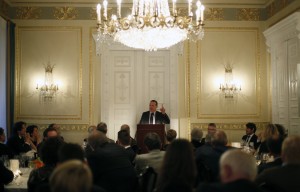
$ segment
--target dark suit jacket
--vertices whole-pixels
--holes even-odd
[[[31,149],[30,145],[26,144],[24,138],[21,137],[21,138],[17,135],[15,136],[13,136],[9,138],[7,143],[8,147],[12,150],[15,155],[19,155],[21,153],[25,153],[31,150]]]
[[[132,192],[136,190],[137,184],[137,176],[133,166],[129,159],[128,155],[124,148],[114,143],[106,143],[100,147],[99,147],[87,154],[87,159],[93,174],[94,184],[103,188],[109,192]]]
[[[9,183],[13,180],[14,176],[13,172],[6,168],[1,160],[0,161],[0,191],[4,191],[4,184],[8,184]]]
[[[288,164],[290,165],[286,165],[279,167],[271,168],[264,171],[256,177],[255,183],[259,185],[265,183],[266,183],[270,186],[271,186],[278,191],[283,192],[299,192],[300,186],[299,177],[300,179],[300,164]]]
[[[13,156],[12,150],[6,145],[2,143],[0,143],[0,156],[6,155],[10,158],[14,157]]]
[[[170,120],[167,114],[162,114],[161,112],[157,111],[155,113],[155,124],[169,124],[170,122]],[[140,124],[149,124],[150,111],[146,111],[145,113],[144,111],[140,120]]]
[[[252,142],[253,142],[255,150],[256,149],[257,149],[259,144],[258,143],[257,141],[258,139],[257,135],[254,134],[251,138],[249,142],[249,143]],[[242,140],[246,141],[248,135],[244,135],[242,138]]]
[[[229,183],[221,184],[200,184],[198,188],[197,187],[197,192],[262,192],[262,190],[260,190],[258,186],[256,186],[253,182],[246,180],[240,179],[242,180],[237,180]]]
[[[230,149],[229,147],[220,145],[218,146],[212,146],[212,145],[208,143],[196,149],[195,155],[196,157],[196,162],[198,170],[199,182],[204,182],[202,181],[209,180],[210,182],[214,182],[219,180],[219,161],[221,156],[226,150]],[[208,175],[208,173],[210,178],[202,178],[202,176],[206,176]],[[207,169],[202,169],[205,167]]]

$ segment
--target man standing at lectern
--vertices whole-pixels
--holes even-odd
[[[162,106],[160,109],[161,112],[157,111],[156,112],[157,106],[158,104],[156,100],[151,100],[149,106],[149,111],[143,112],[140,122],[140,124],[169,124],[170,122],[170,120],[168,116],[165,112],[165,109],[162,104]]]

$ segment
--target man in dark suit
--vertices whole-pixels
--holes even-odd
[[[14,126],[14,132],[13,136],[9,138],[7,144],[9,148],[13,151],[14,155],[18,155],[21,153],[25,153],[31,150],[32,148],[30,147],[34,145],[30,139],[29,134],[26,134],[26,123],[21,121],[20,122],[16,122]]]
[[[94,184],[103,188],[107,191],[112,192],[132,192],[136,190],[137,184],[137,176],[133,166],[129,159],[125,149],[117,144],[108,142],[106,136],[101,131],[96,131],[91,134],[88,138],[88,145],[91,149],[87,154],[87,160],[90,167],[92,171],[93,175]]]
[[[265,170],[260,174],[257,177],[255,181],[258,185],[262,185],[266,186],[271,187],[277,191],[281,191],[298,192],[300,188],[300,184],[299,180],[300,176],[300,135],[296,136],[290,136],[286,138],[283,142],[281,154],[282,159],[283,163],[282,166],[269,169]]]
[[[149,106],[149,111],[143,112],[142,116],[140,120],[140,124],[169,124],[170,122],[170,120],[168,116],[165,112],[165,109],[162,104],[162,106],[160,109],[161,112],[157,111],[156,112],[158,104],[156,100],[151,100]]]
[[[197,191],[202,192],[261,192],[260,188],[252,181],[255,179],[257,172],[256,163],[254,158],[252,155],[245,153],[238,149],[227,150],[221,157],[220,162],[220,173],[221,183],[209,184],[205,183],[198,185]]]
[[[256,134],[255,135],[256,129],[256,125],[253,123],[250,122],[246,124],[246,135],[243,136],[242,139],[245,145],[247,146],[251,146],[252,143],[253,145],[254,149],[257,149],[259,145],[258,140],[258,138]]]

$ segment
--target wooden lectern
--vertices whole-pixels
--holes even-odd
[[[137,129],[136,136],[137,144],[140,150],[140,154],[143,154],[148,152],[145,145],[144,144],[144,137],[145,137],[147,133],[151,132],[155,132],[156,133],[160,136],[162,144],[162,148],[165,144],[165,125],[163,124],[139,124],[137,125]]]

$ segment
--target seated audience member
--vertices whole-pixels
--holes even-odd
[[[171,142],[176,139],[177,135],[177,132],[173,129],[169,129],[166,134],[166,143],[163,148],[163,150],[166,150],[168,146],[168,144],[169,146]]]
[[[130,145],[130,136],[127,130],[120,130],[118,133],[118,144],[123,147],[124,147],[130,160],[130,162],[134,163],[134,161],[136,154],[133,150],[131,146]]]
[[[0,190],[1,192],[4,191],[4,185],[6,185],[12,181],[13,181],[14,175],[12,171],[6,168],[1,160],[0,161]]]
[[[266,186],[271,187],[277,191],[292,192],[298,192],[300,188],[300,184],[299,180],[300,176],[300,136],[288,136],[283,142],[281,153],[283,164],[282,166],[273,168],[272,169],[268,169],[264,171],[258,175],[255,181],[258,185],[262,185]]]
[[[46,128],[43,133],[43,140],[42,142],[38,144],[37,149],[38,155],[40,158],[41,154],[40,153],[41,147],[44,143],[44,142],[50,138],[58,137],[58,133],[56,129],[52,127],[53,128]]]
[[[49,126],[47,127],[52,129],[52,128],[56,129],[58,136],[59,138],[60,136],[60,139],[64,141],[64,139],[61,135],[61,130],[60,125],[53,123],[49,125]]]
[[[87,160],[90,167],[92,171],[94,180],[94,184],[101,187],[109,192],[132,192],[136,190],[137,184],[137,176],[135,172],[134,168],[128,157],[124,148],[120,146],[115,143],[109,143],[106,136],[102,132],[98,131],[90,135],[88,139],[88,144],[92,150],[87,154]]]
[[[138,154],[139,147],[138,149],[137,142],[134,138],[133,138],[130,136],[130,145],[136,154],[137,152]],[[125,124],[123,124],[120,129],[121,130],[126,130],[129,134],[130,135],[130,129],[129,125]]]
[[[20,155],[20,153],[25,153],[31,150],[34,145],[31,141],[29,137],[30,136],[26,134],[26,123],[21,121],[20,122],[16,122],[13,128],[13,135],[8,140],[7,145],[12,151],[14,155]]]
[[[196,166],[195,162],[193,146],[188,140],[184,139],[177,139],[172,142],[168,147],[166,152],[162,163],[160,177],[159,175],[157,186],[157,192],[179,191],[192,192],[195,184],[197,172],[196,171]]]
[[[194,148],[194,151],[199,147],[203,145],[205,143],[200,142],[202,141],[203,133],[202,129],[197,127],[196,127],[192,129],[191,134],[191,142]]]
[[[274,137],[267,139],[266,142],[268,148],[270,152],[270,155],[273,156],[274,160],[270,162],[262,163],[259,164],[258,169],[258,173],[260,173],[266,169],[268,169],[274,167],[278,167],[282,165],[281,153],[281,149],[283,141],[283,138],[281,137]]]
[[[88,135],[92,134],[95,130],[96,132],[97,127],[94,125],[92,125],[88,127],[87,132],[88,130]],[[87,138],[84,138],[82,146],[83,150],[84,148],[84,151],[87,146]]]
[[[0,157],[5,156],[9,157],[7,158],[12,158],[13,156],[13,154],[11,150],[5,143],[6,139],[6,135],[3,128],[1,126],[0,128]]]
[[[218,175],[219,177],[219,161],[221,156],[225,151],[229,149],[230,148],[226,146],[228,141],[227,137],[225,132],[221,130],[217,130],[211,139],[211,145],[206,144],[200,147],[196,150],[196,160],[198,171],[198,182],[212,182],[217,181],[219,180]]]
[[[96,190],[94,190],[93,189],[93,179],[92,174],[90,168],[86,164],[81,161],[77,160],[70,160],[63,163],[56,168],[51,175],[49,183],[50,183],[51,192],[60,192],[58,191],[67,192],[91,192]],[[97,190],[99,192],[104,191],[102,188],[101,190]]]
[[[209,143],[211,142],[212,135],[213,136],[217,129],[216,128],[216,124],[214,123],[209,123],[208,126],[207,133],[204,139],[203,137],[201,142],[202,144]]]
[[[161,140],[158,134],[154,132],[147,133],[144,139],[144,143],[149,152],[149,153],[138,155],[136,156],[135,161],[135,167],[137,171],[138,174],[142,173],[145,169],[148,166],[152,167],[158,175],[159,175],[163,159],[164,155],[165,155],[165,151],[161,151]]]
[[[287,136],[287,131],[283,125],[279,124],[275,124],[275,126],[276,126],[280,136],[283,138],[286,138]]]
[[[37,149],[38,144],[42,143],[41,142],[41,138],[39,134],[37,125],[31,125],[26,128],[26,132],[29,134],[30,138],[30,139],[34,145],[36,151]]]
[[[253,149],[257,149],[259,144],[258,142],[258,138],[256,134],[255,135],[256,129],[256,125],[253,123],[250,122],[246,124],[246,136],[245,134],[242,138],[243,143],[244,141],[244,145],[249,146],[251,146],[255,148]]]
[[[58,156],[57,152],[59,148],[63,145],[63,141],[57,137],[52,137],[54,138],[48,138],[48,139],[44,141],[44,143],[41,148],[41,152],[40,157],[44,164],[44,166],[33,170],[30,174],[27,185],[28,185],[28,192],[33,192],[41,185],[43,185],[48,184],[50,176],[57,164],[58,160]]]
[[[256,162],[253,156],[242,151],[238,149],[227,150],[221,157],[220,162],[220,175],[221,183],[212,184],[208,184],[204,183],[199,185],[197,191],[202,192],[262,192],[255,184],[253,181],[255,179],[257,172]]]
[[[108,142],[113,143],[115,143],[115,141],[107,137],[107,124],[103,122],[100,122],[97,126],[97,130],[101,132],[105,135],[108,140]]]
[[[58,153],[58,163],[62,163],[67,161],[70,160],[78,160],[84,162],[85,162],[85,158],[83,149],[77,144],[69,143],[65,143],[59,148]]]
[[[268,124],[263,130],[261,134],[261,142],[258,148],[257,149],[257,153],[260,154],[264,153],[268,153],[270,152],[267,146],[266,141],[270,138],[275,137],[279,137],[280,135],[278,130],[276,126],[274,125],[276,124]]]

